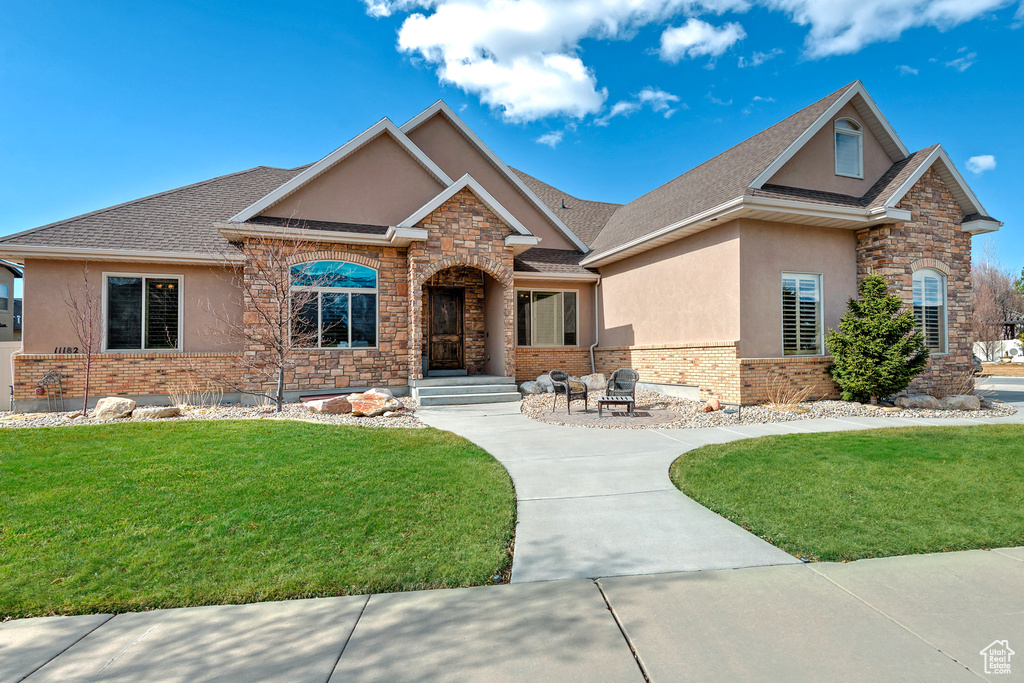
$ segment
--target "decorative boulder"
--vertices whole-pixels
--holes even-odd
[[[720,402],[718,399],[712,398],[702,407],[702,412],[708,413],[723,410]]]
[[[550,393],[554,391],[554,385],[550,375],[544,374],[537,377],[536,381],[546,393]]]
[[[361,394],[351,394],[347,396],[348,401],[351,405],[352,411],[352,415],[358,417],[374,417],[382,415],[386,412],[400,410],[403,405],[398,399],[391,397],[391,398],[375,393],[366,392]]]
[[[976,411],[981,409],[981,402],[978,397],[970,395],[955,395],[948,396],[940,400],[941,407],[945,410],[972,411]]]
[[[902,408],[913,409],[917,409],[938,410],[942,409],[940,401],[934,397],[924,394],[913,394],[905,396],[901,396],[895,399],[896,405]]]
[[[319,414],[347,414],[352,412],[352,405],[346,396],[338,396],[336,397],[311,401],[306,404],[307,409],[312,413]]]
[[[394,396],[391,390],[386,388],[372,388],[365,392],[365,394],[370,394],[383,396],[389,398],[393,398]]]
[[[606,391],[607,385],[607,380],[604,374],[599,373],[582,376],[580,379],[587,387],[589,392],[597,392],[602,394]]]
[[[107,397],[99,400],[94,409],[93,417],[96,419],[115,419],[129,417],[135,409],[137,404],[134,400],[118,397]]]
[[[528,381],[521,384],[519,388],[520,392],[526,395],[539,394],[545,393],[543,388],[537,381]]]
[[[176,406],[153,406],[149,407],[136,408],[132,414],[132,418],[149,419],[156,419],[176,417],[181,416],[181,409]]]

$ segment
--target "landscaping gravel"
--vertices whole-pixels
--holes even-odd
[[[231,404],[202,408],[185,408],[181,417],[154,419],[131,418],[99,420],[90,417],[82,418],[79,411],[44,413],[22,413],[0,412],[0,428],[23,428],[92,425],[134,422],[174,422],[194,420],[253,419],[286,419],[337,425],[351,425],[369,427],[410,428],[423,428],[427,426],[412,414],[419,406],[411,397],[398,397],[405,407],[405,411],[391,417],[354,417],[350,415],[312,414],[303,403],[285,403],[282,413],[277,413],[274,407],[254,406]]]
[[[940,418],[987,418],[1008,416],[1017,412],[1014,408],[1002,402],[985,402],[980,411],[956,411],[890,408],[886,410],[879,407],[835,400],[825,400],[802,403],[792,409],[777,409],[766,405],[744,406],[738,416],[734,407],[727,406],[725,410],[707,413],[702,412],[703,402],[667,396],[653,391],[637,390],[635,396],[636,411],[670,411],[679,415],[675,421],[647,421],[641,416],[630,418],[597,418],[596,400],[587,413],[582,410],[582,404],[574,402],[572,415],[567,415],[564,397],[560,397],[558,408],[553,409],[554,393],[524,396],[520,409],[529,418],[550,424],[610,429],[644,429],[695,428],[773,423],[822,418],[865,417]]]

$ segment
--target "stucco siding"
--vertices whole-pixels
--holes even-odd
[[[847,104],[827,123],[767,182],[771,184],[831,192],[860,197],[889,169],[893,162],[869,129],[852,104]],[[863,132],[863,163],[864,179],[859,179],[835,175],[834,120],[845,117],[851,118],[861,124]]]
[[[208,311],[213,310],[220,315],[241,316],[241,292],[233,283],[229,272],[215,267],[105,262],[88,262],[89,280],[97,295],[101,295],[103,273],[117,273],[174,275],[182,277],[181,314],[182,326],[180,333],[184,352],[231,352],[241,350],[236,346],[232,346],[224,334],[215,334],[219,326],[216,318]],[[80,346],[69,318],[64,301],[64,292],[68,287],[80,291],[84,286],[83,262],[28,259],[25,265],[23,331],[24,351],[28,354],[53,354],[55,347]]]
[[[468,173],[475,179],[504,207],[509,211],[532,233],[541,238],[541,247],[557,249],[576,249],[523,194],[452,125],[445,116],[438,114],[409,133],[409,138],[452,178],[457,179]]]
[[[739,356],[743,358],[782,358],[782,315],[781,274],[785,272],[821,274],[823,330],[837,327],[849,298],[857,295],[857,244],[855,231],[746,220],[740,220],[739,225],[741,238],[740,275],[742,295]]]
[[[734,221],[601,268],[602,282],[598,292],[601,310],[600,341],[602,347],[612,347],[731,340],[740,339],[740,230],[738,222]]]
[[[266,211],[264,215],[300,221],[304,219],[386,226],[396,225],[425,204],[444,188],[441,184],[390,136],[385,134],[378,137]]]

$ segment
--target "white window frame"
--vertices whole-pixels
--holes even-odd
[[[833,145],[835,168],[835,175],[845,177],[860,179],[864,179],[863,136],[863,128],[862,124],[854,119],[847,117],[841,117],[835,120],[834,125]],[[855,138],[858,144],[858,174],[853,174],[845,173],[840,171],[838,164],[839,157],[838,152],[838,135],[844,135]],[[845,121],[852,124],[857,130],[841,129],[838,126],[840,121]]]
[[[369,266],[355,262],[336,259],[324,259],[316,261],[310,261],[289,266],[289,277],[291,277],[291,268],[297,265],[305,265],[321,262],[345,263],[366,268],[374,272],[377,287],[371,288],[291,286],[289,291],[305,291],[317,293],[317,345],[313,347],[301,347],[306,350],[342,351],[379,349],[380,344],[380,296],[379,292],[380,278],[380,271]],[[349,346],[344,347],[336,346],[322,346],[322,293],[348,294],[348,309],[349,313],[348,336]],[[352,346],[352,309],[351,294],[375,294],[375,307],[374,318],[376,343],[372,346]],[[293,324],[292,316],[295,310],[289,297],[289,335],[291,335]]]
[[[780,300],[780,340],[783,357],[819,357],[827,355],[824,343],[824,278],[822,273],[789,271],[783,271],[779,280],[780,288],[779,292]],[[818,353],[801,353],[798,348],[795,352],[787,353],[785,346],[785,338],[784,303],[782,299],[782,286],[787,277],[806,278],[811,277],[816,278],[818,294]],[[799,318],[797,324],[797,344],[799,347]],[[797,294],[799,306],[799,288]]]
[[[101,352],[106,353],[177,353],[183,350],[183,306],[184,300],[183,275],[135,272],[103,272],[101,279],[101,317],[102,332]],[[108,279],[111,277],[141,278],[143,282],[142,319],[141,337],[143,348],[129,349],[108,349]],[[177,281],[178,300],[177,333],[177,347],[172,349],[145,349],[145,335],[148,313],[145,297],[146,287],[144,281],[148,279],[172,279]]]
[[[6,294],[0,294],[0,302],[2,302],[2,308],[0,308],[0,312],[12,312],[12,308],[11,302],[12,298],[11,293],[12,285],[5,283],[0,283],[0,288],[6,290]]]
[[[928,349],[931,356],[941,356],[949,353],[948,320],[948,278],[946,274],[934,268],[921,268],[912,273],[911,302],[911,310],[914,306],[913,295],[913,280],[919,274],[929,273],[938,277],[941,284],[940,286],[942,298],[942,322],[943,346],[941,350]],[[921,327],[915,328],[923,332]]]
[[[556,348],[580,348],[580,327],[581,301],[578,289],[548,288],[537,287],[539,288],[515,288],[514,293],[514,307],[515,313],[513,322],[516,348],[531,349]],[[523,346],[519,345],[518,326],[519,315],[518,304],[518,296],[519,292],[529,292],[531,296],[531,316],[532,314],[532,296],[533,292],[548,293],[574,293],[576,297],[577,312],[576,317],[576,344],[572,345],[561,344],[551,345],[535,345]],[[533,334],[533,326],[531,320],[531,343]],[[563,322],[564,320],[564,298],[563,300]],[[563,340],[565,331],[563,329]]]

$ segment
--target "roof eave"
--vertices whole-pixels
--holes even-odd
[[[88,249],[31,245],[0,244],[0,257],[23,265],[26,259],[53,260],[100,261],[146,263],[161,263],[191,265],[222,265],[240,263],[243,259],[241,254],[227,253],[209,253],[108,249]]]
[[[744,195],[701,213],[670,225],[640,238],[606,251],[594,254],[582,260],[579,265],[587,267],[597,267],[611,263],[736,219],[747,218],[785,222],[795,219],[811,227],[824,227],[853,230],[880,224],[910,220],[910,211],[888,207],[877,209],[831,206],[817,203]],[[816,226],[812,223],[807,223],[808,218],[829,221],[828,225]]]

